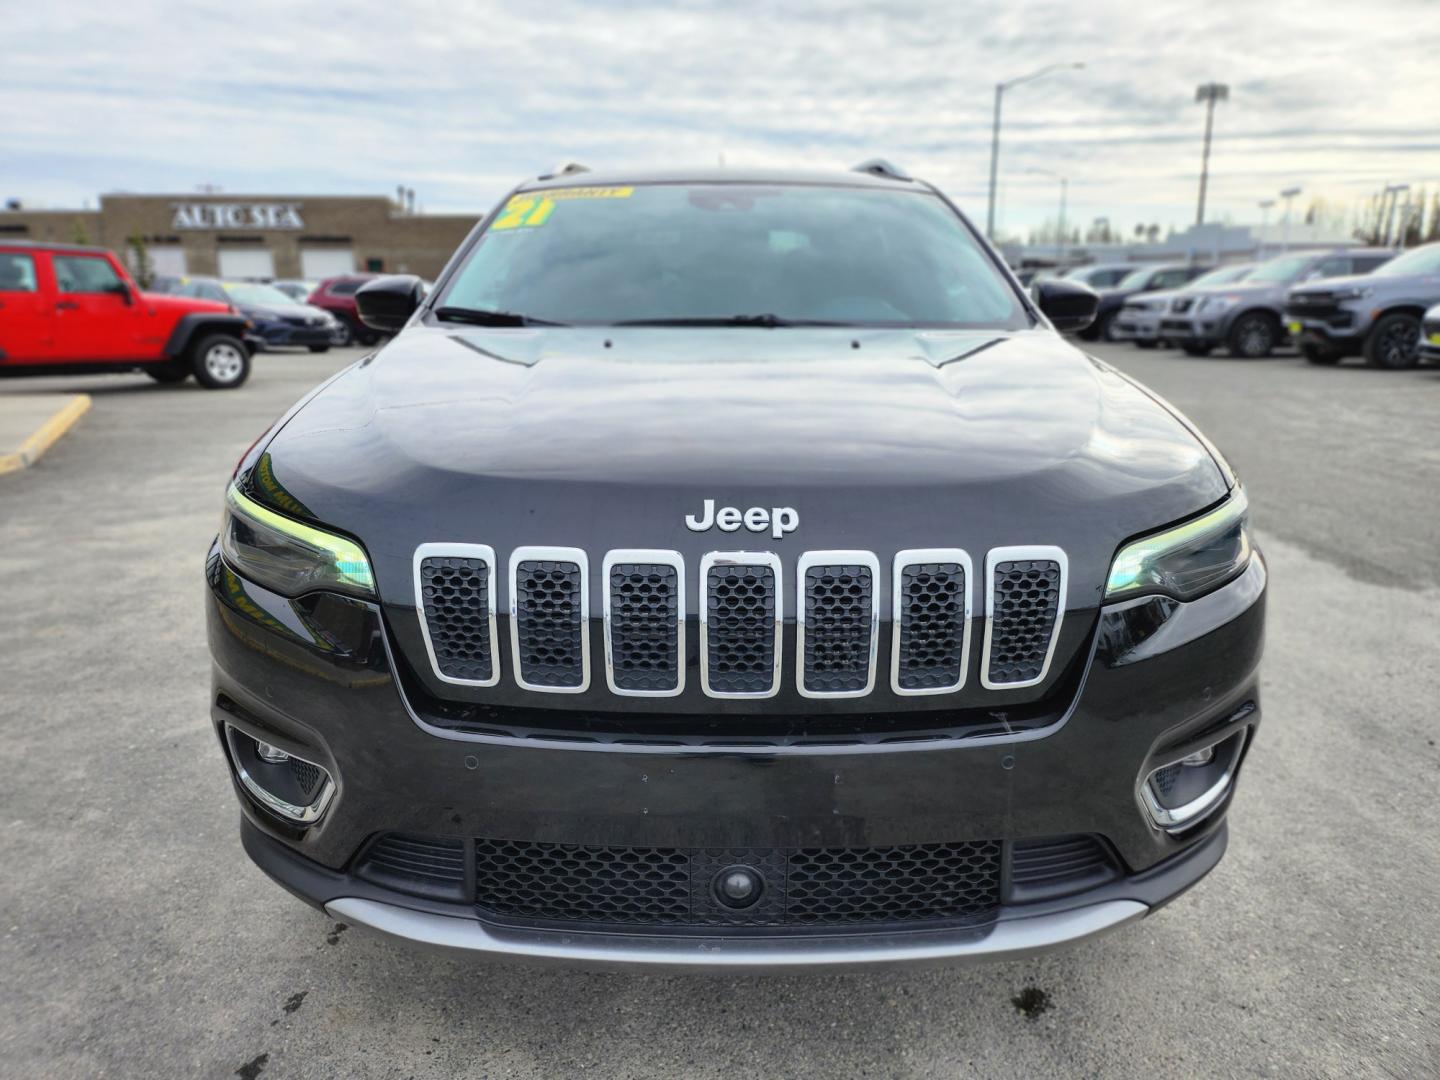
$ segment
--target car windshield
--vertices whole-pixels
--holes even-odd
[[[695,183],[550,189],[516,195],[500,210],[441,297],[436,310],[444,318],[488,313],[561,324],[815,324],[856,326],[1022,328],[1031,324],[1024,305],[968,228],[944,201],[932,194],[827,186]]]
[[[1139,289],[1144,287],[1154,272],[1154,267],[1143,267],[1127,273],[1118,283],[1116,289]]]
[[[1372,271],[1372,275],[1377,277],[1418,275],[1440,273],[1440,244],[1430,244],[1399,255]]]
[[[1283,282],[1295,280],[1314,260],[1314,255],[1283,256],[1272,259],[1255,267],[1246,278],[1247,282]]]
[[[1242,265],[1218,268],[1196,278],[1184,287],[1188,289],[1202,288],[1207,286],[1231,283],[1243,280],[1256,268],[1252,265]]]
[[[297,303],[295,299],[271,285],[244,283],[227,284],[223,285],[227,293],[235,304],[243,306],[292,306]]]

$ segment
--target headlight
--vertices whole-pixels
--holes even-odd
[[[1351,287],[1337,290],[1332,294],[1334,299],[1339,301],[1358,300],[1367,298],[1375,292],[1374,287]]]
[[[1208,298],[1203,301],[1201,306],[1203,310],[1210,311],[1223,311],[1233,306],[1238,302],[1238,298],[1233,296],[1218,296]]]
[[[1247,529],[1248,499],[1239,487],[1222,506],[1194,520],[1125,545],[1115,557],[1106,583],[1106,601],[1145,594],[1165,594],[1180,600],[1191,600],[1236,576],[1248,565],[1252,551]]]
[[[248,498],[232,484],[227,493],[221,536],[222,553],[235,570],[256,583],[290,598],[321,589],[367,598],[375,597],[373,574],[364,549],[354,541],[287,518]]]

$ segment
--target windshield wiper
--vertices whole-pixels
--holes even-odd
[[[746,314],[727,316],[698,316],[649,318],[619,321],[611,325],[620,326],[658,326],[713,327],[750,326],[773,328],[778,327],[816,327],[849,325],[841,322],[803,319],[790,319],[767,313],[763,314]]]
[[[438,319],[482,326],[506,327],[517,326],[564,326],[568,324],[512,312],[463,307],[445,306],[435,310],[434,314]]]

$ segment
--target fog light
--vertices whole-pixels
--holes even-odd
[[[1230,790],[1244,744],[1246,729],[1242,729],[1212,744],[1150,771],[1140,784],[1140,801],[1154,825],[1170,833],[1178,833],[1200,822],[1220,806]]]
[[[246,791],[264,808],[289,821],[307,824],[315,821],[324,813],[337,789],[330,772],[319,764],[293,755],[226,724],[225,734],[237,780]]]

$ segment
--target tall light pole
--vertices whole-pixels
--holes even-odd
[[[1400,194],[1409,191],[1409,184],[1396,184],[1387,186],[1384,190],[1385,195],[1389,200],[1389,206],[1386,211],[1385,218],[1384,245],[1390,247],[1394,216]]]
[[[1261,235],[1258,246],[1257,254],[1257,258],[1262,257],[1265,245],[1265,233],[1268,226],[1268,213],[1276,204],[1276,200],[1272,199],[1266,199],[1258,201],[1258,206],[1261,211],[1262,217]]]
[[[994,240],[999,140],[1003,94],[1006,90],[1060,70],[1084,69],[1083,61],[1050,65],[1026,75],[996,84],[995,88],[992,133],[992,148],[990,165],[986,236]]]
[[[1068,177],[1047,169],[1036,167],[1026,170],[1029,172],[1049,176],[1060,180],[1060,197],[1057,232],[1056,253],[1057,263],[1063,261],[1063,245],[1068,245],[1068,239],[1066,235],[1066,221],[1068,190]]]
[[[1288,252],[1290,234],[1291,212],[1293,200],[1303,189],[1297,186],[1282,190],[1279,194],[1281,198],[1285,200],[1285,209],[1283,219],[1284,230],[1282,240],[1282,253]]]
[[[1205,205],[1208,180],[1208,168],[1212,138],[1214,109],[1217,102],[1228,100],[1229,88],[1226,84],[1211,82],[1197,87],[1195,101],[1206,103],[1206,121],[1196,221],[1196,226],[1204,224]]]

